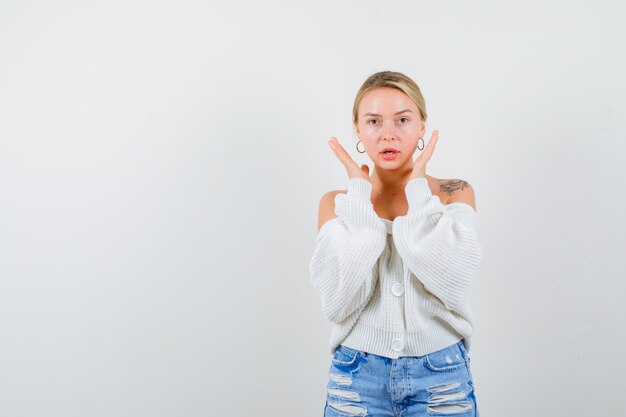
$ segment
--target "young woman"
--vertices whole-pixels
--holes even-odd
[[[324,416],[479,416],[468,354],[473,328],[469,294],[473,277],[482,258],[482,251],[476,233],[476,208],[473,188],[465,181],[456,179],[439,179],[426,174],[426,166],[435,149],[439,132],[435,130],[424,148],[426,114],[424,97],[416,83],[402,73],[386,71],[370,75],[357,93],[353,108],[353,123],[358,140],[357,150],[368,155],[374,166],[371,176],[367,165],[358,166],[333,136],[329,141],[330,147],[348,173],[348,189],[327,192],[320,200],[316,246],[310,264],[311,282],[320,295],[323,313],[333,324],[330,346],[332,355]],[[413,160],[417,148],[422,152]]]

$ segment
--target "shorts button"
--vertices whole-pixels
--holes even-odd
[[[392,294],[399,297],[403,295],[404,289],[403,285],[401,283],[397,282],[393,284],[391,290]]]
[[[404,347],[404,342],[400,339],[394,339],[392,342],[392,346],[393,350],[398,352],[402,350]]]

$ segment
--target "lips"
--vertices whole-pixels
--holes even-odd
[[[380,151],[380,153],[384,153],[388,151],[393,151],[391,152],[397,153],[400,151],[394,148],[388,147],[387,147],[385,148],[384,149]]]

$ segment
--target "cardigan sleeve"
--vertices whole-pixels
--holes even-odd
[[[483,255],[476,231],[476,213],[470,205],[463,203],[442,204],[438,196],[432,195],[426,178],[418,177],[407,182],[405,190],[409,208],[406,215],[396,217],[393,228],[394,242],[401,257],[415,277],[422,282],[426,290],[441,300],[448,310],[459,312],[462,307]]]
[[[372,184],[361,178],[350,178],[347,193],[335,195],[335,211],[336,217],[326,222],[319,230],[313,255],[309,264],[311,283],[320,295],[323,313],[331,322],[340,323],[353,314],[359,314],[371,298],[378,278],[377,261],[387,243],[387,229],[374,210],[370,199]]]

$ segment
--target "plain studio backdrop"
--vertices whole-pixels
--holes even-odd
[[[320,299],[310,283],[308,266],[316,238],[318,201],[325,191],[347,188],[347,174],[326,142],[335,135],[358,163],[372,162],[356,152],[350,116],[353,99],[364,78],[378,70],[402,71],[421,86],[428,112],[426,142],[436,128],[441,136],[427,170],[432,177],[465,179],[475,187],[479,237],[485,254],[471,291],[476,324],[471,353],[479,409],[483,417],[626,415],[623,390],[626,302],[624,194],[626,34],[623,3],[618,1],[466,2],[246,2],[126,1],[1,1],[0,6],[0,408],[1,417],[313,416],[322,416],[331,357],[328,347],[331,326],[322,315]]]

